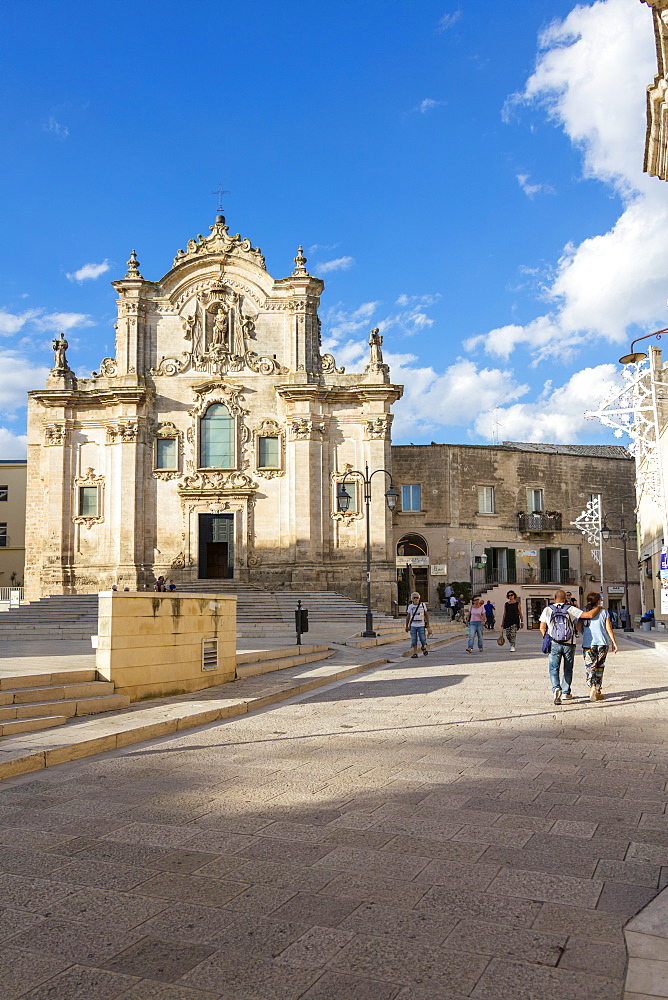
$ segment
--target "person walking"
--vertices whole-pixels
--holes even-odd
[[[449,599],[450,621],[454,622],[455,620],[457,609],[458,604],[457,599],[452,593]]]
[[[483,651],[482,629],[486,621],[486,613],[481,598],[475,597],[473,601],[467,617],[467,621],[469,633],[468,642],[466,650],[469,653],[473,653],[474,638],[477,634],[478,646],[478,650]]]
[[[586,609],[596,611],[596,616],[587,621],[579,622],[578,627],[582,629],[582,643],[586,674],[586,682],[590,689],[590,701],[602,700],[604,696],[601,689],[606,659],[610,646],[615,654],[618,648],[615,639],[610,616],[602,606],[602,599],[600,593],[596,592],[587,593],[586,604]]]
[[[417,645],[419,639],[423,655],[428,655],[426,636],[427,631],[431,634],[428,610],[422,601],[418,592],[412,592],[411,601],[407,607],[406,622],[406,631],[411,633],[411,658],[417,658]]]
[[[508,591],[506,596],[507,600],[504,609],[501,627],[505,632],[506,637],[509,643],[510,651],[514,652],[516,648],[516,637],[518,629],[523,628],[523,618],[521,605],[514,591]]]
[[[495,607],[489,599],[484,605],[486,615],[486,619],[485,626],[488,630],[493,630],[495,626]]]
[[[576,622],[580,619],[589,619],[596,616],[597,610],[590,609],[583,611],[567,602],[566,592],[562,589],[555,591],[554,603],[545,608],[540,617],[539,627],[543,637],[548,636],[550,640],[548,666],[554,705],[561,705],[563,695],[565,700],[572,700],[572,693],[571,689],[574,660]],[[559,678],[563,664],[563,681]]]

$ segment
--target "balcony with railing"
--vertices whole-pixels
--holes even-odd
[[[537,570],[520,566],[515,569],[500,569],[484,567],[473,569],[472,573],[473,593],[499,586],[573,586],[577,583],[576,570],[571,567],[562,569],[541,568]]]
[[[518,513],[518,523],[519,531],[523,533],[536,533],[557,532],[562,530],[562,514],[559,512],[552,512],[548,513]]]

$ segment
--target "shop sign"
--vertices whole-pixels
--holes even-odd
[[[430,574],[433,576],[447,576],[447,564],[432,564],[430,568]]]
[[[609,585],[607,589],[608,594],[625,594],[625,589],[623,585]]]
[[[412,556],[396,556],[396,568],[404,568],[411,566],[414,568],[421,568],[429,566],[429,556],[419,556],[416,555]]]

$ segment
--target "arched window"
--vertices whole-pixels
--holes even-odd
[[[235,422],[228,409],[223,403],[212,403],[200,421],[200,468],[236,468],[235,429]]]
[[[397,544],[397,555],[402,556],[423,556],[428,555],[428,546],[426,540],[421,536],[417,534],[406,534],[401,538]]]

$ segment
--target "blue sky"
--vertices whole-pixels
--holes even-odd
[[[321,308],[326,346],[352,371],[362,362],[370,326],[381,325],[395,380],[407,385],[397,410],[394,441],[609,440],[598,423],[583,422],[582,410],[597,404],[616,377],[616,359],[634,332],[667,325],[668,186],[643,176],[644,88],[655,72],[650,12],[636,0],[604,0],[579,6],[559,0],[515,0],[514,4],[350,2],[293,7],[278,3],[172,2],[86,4],[26,1],[0,5],[2,87],[1,225],[5,257],[0,274],[0,458],[24,453],[25,390],[43,386],[53,333],[65,328],[71,366],[84,375],[113,351],[114,293],[108,282],[123,275],[130,248],[136,248],[144,277],[156,280],[169,269],[175,251],[212,222],[221,180],[228,224],[261,246],[274,278],[289,274],[297,245],[303,242],[311,270],[327,282]]]

